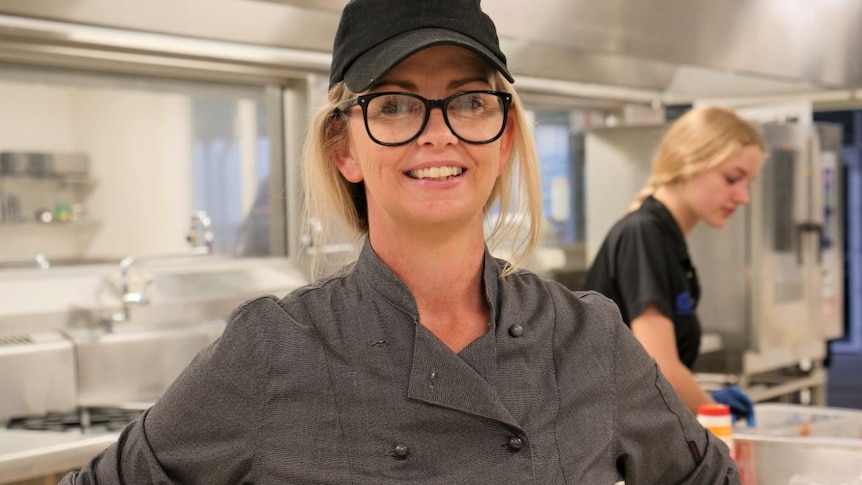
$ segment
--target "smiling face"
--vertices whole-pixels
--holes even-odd
[[[757,176],[763,162],[763,153],[758,146],[745,146],[717,166],[700,173],[683,183],[682,197],[695,220],[702,220],[712,227],[719,228],[723,227],[739,205],[743,205],[749,202],[749,185]]]
[[[426,127],[415,140],[400,146],[382,146],[371,140],[364,126],[361,108],[355,107],[348,112],[348,142],[336,152],[336,163],[339,171],[350,182],[364,182],[368,203],[369,232],[392,231],[428,231],[455,230],[470,226],[481,233],[483,210],[497,178],[503,170],[511,149],[514,130],[510,119],[502,136],[494,142],[478,145],[460,141],[446,125],[440,109],[432,109]],[[436,46],[418,52],[395,67],[370,92],[402,92],[416,94],[428,99],[442,99],[463,91],[493,89],[493,70],[470,51],[456,46]]]

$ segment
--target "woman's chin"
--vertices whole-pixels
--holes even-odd
[[[715,217],[717,218],[705,220],[706,224],[715,229],[720,229],[724,227],[727,222],[727,218],[721,217]]]

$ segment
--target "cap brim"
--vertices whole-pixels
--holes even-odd
[[[447,29],[431,28],[425,28],[408,32],[388,40],[371,49],[357,58],[344,74],[344,80],[349,90],[357,93],[367,90],[376,84],[396,65],[411,55],[423,49],[437,45],[455,45],[472,50],[488,62],[494,69],[498,71],[510,82],[514,80],[504,64],[500,61],[498,57],[480,43],[467,36]]]

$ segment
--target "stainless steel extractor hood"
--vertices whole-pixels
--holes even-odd
[[[600,98],[669,103],[716,98],[771,96],[829,97],[852,100],[862,88],[862,3],[851,0],[698,0],[655,0],[647,2],[628,0],[534,0],[528,4],[518,0],[485,0],[482,7],[495,19],[504,48],[522,89]],[[340,9],[347,0],[174,0],[124,1],[119,9],[116,0],[78,0],[70,2],[0,0],[0,61],[5,56],[15,62],[26,62],[34,56],[55,57],[71,50],[92,47],[87,39],[13,25],[12,19],[34,19],[113,29],[137,34],[156,34],[271,49],[267,58],[235,63],[249,70],[263,66],[280,68],[270,74],[315,71],[325,72]],[[189,43],[185,53],[176,52],[183,44],[162,46],[173,55],[200,63],[214,60]],[[109,46],[112,53],[157,54],[158,45],[143,43]],[[299,53],[312,53],[319,57],[302,58]]]
[[[848,0],[828,0],[813,3],[805,0],[667,0],[642,2],[629,0],[535,0],[526,4],[519,0],[486,0],[482,6],[496,21],[501,39],[515,71],[527,76],[568,81],[589,85],[629,88],[644,95],[655,93],[666,101],[721,97],[798,94],[837,90],[854,90],[862,87],[862,40],[862,3]],[[346,2],[342,0],[268,0],[274,2],[318,10],[338,11]]]

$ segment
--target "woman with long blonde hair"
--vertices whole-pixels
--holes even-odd
[[[709,394],[701,388],[691,371],[699,352],[701,329],[695,310],[700,296],[700,289],[694,266],[689,256],[685,239],[700,221],[717,228],[723,227],[738,207],[749,202],[749,184],[759,173],[764,157],[764,144],[758,128],[729,109],[716,106],[704,106],[690,110],[673,123],[664,135],[655,154],[650,177],[629,208],[629,213],[612,227],[599,250],[586,278],[584,289],[599,291],[616,302],[626,323],[692,411],[697,412],[699,405],[717,402],[729,405],[735,417],[753,418],[753,405],[745,393],[735,385]]]
[[[517,266],[536,240],[541,209],[537,159],[530,129],[490,18],[481,11],[479,0],[350,0],[344,8],[334,47],[329,101],[318,114],[306,148],[306,196],[320,236],[339,225],[356,236],[362,249],[354,262],[282,297],[262,296],[245,303],[233,313],[220,339],[202,352],[154,406],[125,430],[117,442],[77,473],[69,473],[61,484],[122,483],[432,485],[504,483],[553,485],[574,484],[738,484],[738,472],[726,448],[697,422],[620,319],[612,303],[596,294],[576,294]],[[484,231],[486,215],[492,207],[501,211],[498,222],[522,221],[524,247],[511,262],[492,257]]]

